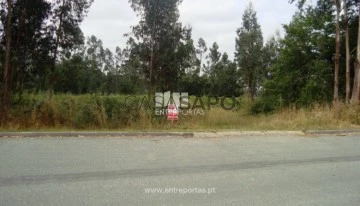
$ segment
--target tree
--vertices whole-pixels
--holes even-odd
[[[277,32],[276,36],[272,36],[265,44],[262,51],[262,62],[264,69],[264,77],[265,75],[268,79],[270,75],[271,77],[271,68],[277,60],[280,55],[280,49],[281,47],[280,42],[281,40],[279,32],[278,34]],[[265,79],[264,79],[265,81],[267,80]]]
[[[215,41],[212,46],[213,47],[208,50],[210,50],[209,57],[210,60],[213,65],[217,63],[217,61],[218,63],[221,57],[221,53],[219,51],[219,47],[217,43]]]
[[[350,36],[348,12],[348,8],[349,4],[348,5],[348,0],[343,0],[344,12],[344,16],[345,32],[345,36],[346,60],[346,96],[345,101],[347,105],[350,101],[351,93],[351,84],[350,63],[351,59],[350,48]]]
[[[92,69],[96,69],[102,71],[106,70],[105,69],[105,50],[103,46],[102,40],[97,38],[96,36],[92,35],[92,36],[88,38],[85,47],[85,59],[88,63],[89,65]]]
[[[217,43],[215,41],[210,49],[209,47],[209,53],[206,59],[208,59],[206,64],[204,68],[204,73],[207,77],[212,78],[210,77],[214,75],[214,68],[215,66],[219,61],[221,57],[221,53],[217,50],[219,50],[219,47]]]
[[[335,46],[336,50],[335,51],[335,55],[334,60],[335,64],[334,85],[334,91],[333,104],[336,105],[339,103],[339,76],[340,60],[341,54],[340,56],[341,42],[341,37],[340,20],[341,4],[341,0],[334,0],[335,5],[336,9],[336,42]]]
[[[357,0],[353,1],[349,0],[333,0],[333,4],[335,8],[336,17],[335,20],[336,27],[335,34],[336,38],[335,42],[335,52],[334,61],[335,65],[334,74],[334,85],[333,104],[336,105],[339,101],[339,74],[341,55],[341,32],[340,17],[342,9],[341,3],[343,2],[344,14],[345,33],[346,63],[346,91],[345,102],[348,103],[350,98],[351,91],[350,84],[351,86],[350,78],[351,80],[350,67],[350,63],[351,59],[350,55],[350,42],[348,10],[350,2],[353,4],[355,3],[358,4]],[[353,90],[351,100],[351,102],[358,102],[359,100],[360,87],[357,82],[360,80],[360,73],[358,73],[355,67],[355,75],[359,77],[355,77],[354,82]],[[305,5],[306,0],[290,0],[290,4],[296,1],[298,2],[298,6],[303,12],[304,3]],[[319,0],[318,3],[323,3],[327,4],[327,1]],[[358,38],[360,41],[360,28],[358,34]],[[360,18],[359,21],[359,26],[360,24]],[[359,57],[360,60],[360,54]]]
[[[261,58],[263,43],[263,39],[261,30],[260,26],[257,21],[257,17],[251,2],[243,14],[242,21],[242,28],[237,29],[236,48],[235,56],[240,72],[242,79],[246,84],[248,95],[249,100],[252,101],[254,100],[254,96],[259,85],[259,80],[263,78],[260,74],[261,74]]]
[[[309,7],[305,10],[296,14],[289,25],[285,25],[284,28],[286,33],[284,39],[280,40],[279,54],[274,63],[270,68],[270,78],[265,84],[265,96],[275,104],[277,103],[283,106],[293,105],[300,106],[308,106],[314,103],[327,103],[331,102],[333,93],[329,88],[333,87],[333,55],[335,52],[334,42],[335,42],[334,34],[335,28],[333,3],[330,1],[319,1],[315,7]]]
[[[84,75],[87,79],[84,79],[83,87],[85,91],[90,92],[97,92],[107,90],[100,87],[103,86],[104,88],[105,84],[104,73],[109,72],[106,70],[111,68],[112,64],[111,60],[106,63],[106,50],[108,50],[108,53],[112,53],[109,50],[104,48],[102,41],[93,35],[87,39],[85,47],[85,54],[84,58],[87,65],[87,69]],[[113,54],[107,54],[111,56]],[[106,65],[106,64],[108,64],[108,69]]]
[[[218,96],[239,96],[241,93],[241,89],[239,85],[238,86],[238,81],[237,68],[236,63],[230,61],[227,53],[223,53],[219,62],[215,65],[214,69],[215,69],[214,73],[213,78],[211,81],[212,87],[211,95]]]
[[[353,88],[352,96],[351,101],[353,103],[357,103],[357,105],[360,101],[360,16],[358,16],[358,29],[357,48],[357,52],[355,64],[354,68],[355,72]],[[360,4],[359,1],[358,4]]]
[[[64,49],[70,49],[75,45],[83,43],[83,38],[82,33],[80,27],[79,27],[94,0],[54,0],[52,6],[52,16],[50,20],[49,29],[51,31],[54,38],[53,43],[52,56],[53,54],[53,60],[50,73],[49,92],[50,97],[53,92],[53,88],[55,83],[55,73],[56,63],[58,59],[59,48]]]
[[[10,85],[11,67],[10,62],[11,64],[11,45],[12,37],[11,39],[12,29],[12,19],[13,1],[11,0],[7,0],[7,10],[5,32],[5,43],[6,41],[5,52],[3,76],[2,87],[3,87],[2,91],[1,108],[0,113],[1,111],[1,125],[3,125],[6,121],[8,117],[9,104],[10,100]]]
[[[198,64],[197,62],[198,69],[198,73],[200,76],[201,71],[202,63],[204,55],[207,51],[207,48],[205,40],[203,38],[199,38],[197,46],[196,52],[199,56],[198,57]]]
[[[208,61],[204,71],[203,80],[199,79],[202,83],[204,85],[202,90],[204,94],[214,96],[239,96],[241,92],[241,89],[238,83],[238,79],[237,68],[236,63],[230,60],[226,52],[222,54],[219,50],[218,44],[215,41],[210,49],[209,47],[209,53],[207,57]],[[198,86],[199,88],[202,86]]]
[[[17,0],[14,5],[13,13],[12,36],[13,41],[11,46],[12,48],[12,83],[12,93],[19,93],[19,101],[21,98],[22,92],[27,89],[40,88],[42,83],[39,77],[44,76],[50,62],[49,54],[50,46],[50,40],[45,28],[44,23],[47,19],[50,13],[50,3],[44,0],[35,0],[31,1],[27,0]]]
[[[118,71],[119,76],[118,77],[118,85],[117,87],[119,92],[127,94],[142,93],[145,91],[146,83],[146,75],[144,72],[144,64],[142,64],[139,54],[140,54],[140,45],[136,43],[134,38],[130,37],[127,42],[126,47],[121,51],[117,49],[116,55]]]
[[[180,76],[189,65],[194,51],[194,47],[191,38],[191,28],[187,27],[182,27],[182,23],[178,22],[179,16],[178,6],[183,0],[129,0],[133,9],[140,18],[139,24],[133,27],[132,33],[136,40],[135,44],[137,44],[136,48],[138,53],[141,66],[147,79],[147,88],[149,97],[153,91],[154,87],[163,91],[175,89]]]
[[[64,59],[57,65],[56,72],[57,80],[54,86],[55,91],[58,92],[77,94],[81,94],[87,92],[92,92],[86,89],[90,82],[86,80],[89,78],[89,74],[87,64],[84,60],[81,54],[77,53],[72,55],[69,59]],[[99,80],[99,77],[95,78]]]

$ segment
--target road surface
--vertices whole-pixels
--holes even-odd
[[[28,138],[0,138],[0,205],[155,205],[320,205],[360,205],[360,137],[356,135],[342,136],[333,136],[329,135],[312,137],[291,135],[261,135],[237,136],[223,137],[195,137],[191,138],[177,137],[106,137]]]

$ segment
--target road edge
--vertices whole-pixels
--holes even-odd
[[[0,138],[23,137],[133,137],[154,136],[169,137],[173,136],[180,137],[193,137],[195,133],[191,132],[0,132]]]
[[[258,136],[282,136],[286,135],[303,136],[326,135],[333,135],[344,136],[354,134],[360,134],[360,130],[307,130],[305,131],[226,131],[208,132],[204,131],[196,132],[137,132],[79,132],[75,131],[65,132],[0,132],[0,138],[24,138],[47,137],[182,137],[186,138],[201,137],[225,137]]]

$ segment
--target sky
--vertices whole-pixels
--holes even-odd
[[[180,20],[184,25],[192,25],[192,36],[195,42],[201,37],[206,41],[208,48],[216,41],[218,43],[220,52],[227,52],[230,58],[233,58],[235,50],[236,29],[241,27],[243,12],[249,4],[250,0],[184,0],[179,7],[180,15]],[[104,47],[109,49],[114,52],[116,47],[125,48],[127,39],[123,35],[131,31],[131,26],[137,24],[139,19],[131,8],[128,0],[95,0],[89,11],[88,15],[81,26],[83,32],[86,38],[93,35],[102,40]],[[283,34],[282,25],[289,23],[296,10],[296,6],[288,3],[288,0],[251,0],[256,11],[257,12],[258,22],[261,26],[264,42],[278,31]]]

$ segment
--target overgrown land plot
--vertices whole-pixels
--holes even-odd
[[[67,130],[71,129],[86,130],[183,130],[208,131],[225,129],[244,130],[295,130],[318,129],[343,129],[360,128],[360,33],[359,2],[354,0],[319,0],[315,1],[293,0],[289,4],[298,8],[289,23],[283,25],[283,32],[277,32],[270,38],[265,39],[255,6],[250,2],[238,17],[239,25],[233,29],[233,41],[234,55],[220,51],[220,45],[215,41],[208,46],[205,38],[193,39],[193,26],[180,22],[182,0],[129,0],[127,4],[137,16],[138,23],[121,32],[127,40],[126,44],[117,46],[114,52],[105,47],[101,39],[93,35],[85,37],[80,25],[92,10],[93,0],[68,0],[58,1],[36,0],[0,0],[1,7],[0,30],[0,62],[1,89],[0,121],[2,130]],[[167,106],[178,102],[175,109],[176,120],[168,121]]]

